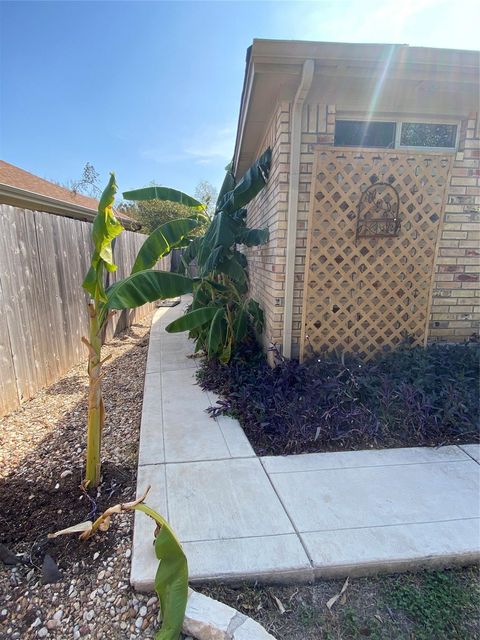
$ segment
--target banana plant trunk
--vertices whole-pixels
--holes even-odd
[[[88,366],[89,385],[88,400],[87,447],[85,484],[89,488],[98,487],[101,477],[101,440],[104,423],[105,413],[102,392],[102,371],[101,350],[103,339],[102,331],[95,306],[92,302],[89,306],[90,327],[87,347],[89,351]]]

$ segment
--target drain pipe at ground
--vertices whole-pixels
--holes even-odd
[[[311,58],[304,61],[301,80],[296,93],[292,107],[292,115],[290,145],[290,166],[287,217],[286,253],[283,335],[283,355],[287,358],[291,358],[292,336],[294,280],[298,209],[298,204],[302,123],[302,118],[304,103],[311,86],[314,72],[314,62]]]

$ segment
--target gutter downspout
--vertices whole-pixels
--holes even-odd
[[[298,210],[299,181],[300,175],[301,131],[303,107],[312,83],[314,68],[314,59],[308,59],[304,61],[301,80],[296,93],[292,107],[292,120],[290,146],[290,167],[287,218],[286,249],[285,283],[284,304],[283,340],[283,357],[291,358],[293,315],[293,303],[296,245]]]

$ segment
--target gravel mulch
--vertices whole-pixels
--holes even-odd
[[[39,393],[15,412],[0,420],[0,542],[16,554],[24,554],[25,563],[10,567],[0,564],[0,637],[27,640],[33,638],[73,639],[82,638],[152,638],[157,625],[158,602],[156,597],[134,593],[129,584],[130,561],[133,527],[133,513],[117,515],[107,531],[82,544],[76,536],[65,536],[47,542],[45,534],[91,518],[92,503],[80,488],[84,464],[85,448],[87,375],[85,363],[80,363],[69,371],[60,381]],[[147,317],[104,346],[103,356],[113,356],[105,366],[104,395],[106,406],[106,422],[103,437],[103,481],[96,500],[99,513],[112,504],[131,500],[135,494],[138,444],[146,358],[151,317]],[[46,552],[54,559],[64,577],[54,584],[42,584],[42,559]]]

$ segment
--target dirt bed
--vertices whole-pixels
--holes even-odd
[[[480,636],[480,592],[478,568],[474,568],[351,579],[345,584],[344,580],[327,580],[311,585],[257,587],[245,585],[237,588],[222,585],[202,587],[203,592],[236,608],[243,613],[254,618],[279,640],[360,640],[365,637],[371,640],[467,640],[478,640]],[[332,604],[333,598],[341,593],[344,588],[343,595]]]
[[[108,531],[81,544],[75,535],[46,542],[46,534],[90,518],[94,507],[99,513],[111,504],[132,499],[135,492],[139,433],[149,329],[152,318],[148,317],[104,346],[103,356],[112,355],[105,367],[104,390],[107,417],[103,437],[103,481],[94,505],[81,488],[85,451],[86,400],[88,382],[85,363],[75,366],[59,382],[40,392],[18,410],[1,420],[0,435],[0,541],[16,554],[24,554],[25,563],[6,568],[0,562],[0,638],[25,639],[45,637],[59,639],[153,637],[157,624],[158,601],[154,596],[136,594],[129,585],[130,560],[134,515],[126,513],[116,517]],[[42,585],[41,563],[46,552],[54,559],[62,574],[62,580],[53,584]]]

